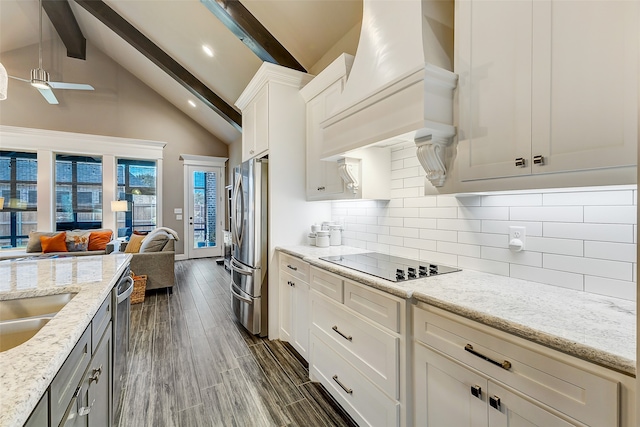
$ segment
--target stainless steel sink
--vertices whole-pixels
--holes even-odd
[[[0,322],[11,320],[29,318],[39,316],[53,315],[62,309],[76,294],[74,293],[64,293],[62,294],[51,295],[36,297],[22,298],[10,300],[4,300],[0,301]]]
[[[0,352],[6,351],[19,345],[29,340],[54,317],[52,316],[45,317],[37,317],[25,319],[12,320],[0,322]]]

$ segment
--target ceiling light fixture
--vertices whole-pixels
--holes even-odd
[[[196,107],[196,103],[192,100],[188,100],[188,102],[190,106],[195,108]]]
[[[202,45],[202,48],[205,53],[210,57],[212,57],[214,56],[214,52],[213,51],[210,47],[206,45]]]

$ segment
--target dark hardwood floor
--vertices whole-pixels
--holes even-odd
[[[224,268],[211,259],[176,261],[176,285],[171,295],[164,290],[156,292],[148,291],[144,303],[132,305],[131,322],[130,364],[124,397],[125,401],[120,420],[120,427],[199,426],[352,426],[356,425],[319,384],[309,382],[307,365],[289,344],[276,340],[261,339],[250,334],[232,318],[230,311],[229,275]]]

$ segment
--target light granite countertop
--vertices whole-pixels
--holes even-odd
[[[366,252],[370,251],[343,246],[324,248],[308,246],[288,246],[276,248],[285,253],[302,259],[310,264],[352,280],[398,296],[433,305],[487,325],[602,366],[630,375],[636,376],[636,306],[635,302],[578,291],[502,276],[468,270],[397,283],[378,278],[319,259],[319,257]]]
[[[0,427],[18,427],[24,424],[79,339],[129,263],[131,254],[115,254],[107,256],[92,256],[13,260],[0,261],[0,300],[39,296],[71,292],[78,294],[64,307],[30,340],[16,347],[0,353]]]

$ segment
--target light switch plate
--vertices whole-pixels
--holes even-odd
[[[182,208],[174,208],[174,214],[182,214]]]
[[[176,220],[182,220],[182,218],[183,218],[181,214],[177,214],[176,216]]]

